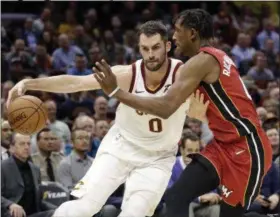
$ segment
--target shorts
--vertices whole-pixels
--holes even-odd
[[[162,153],[147,151],[140,148],[130,143],[121,136],[118,133],[117,129],[113,129],[113,131],[109,132],[103,140],[91,167],[86,174],[75,187],[71,194],[79,199],[85,195],[93,201],[99,204],[105,204],[108,198],[121,184],[125,183],[125,191],[122,204],[122,211],[137,207],[144,202],[144,206],[138,216],[152,216],[166,189],[170,178],[172,169],[176,158],[174,153],[162,152]]]
[[[240,140],[230,144],[215,140],[208,144],[200,154],[204,157],[198,158],[205,163],[210,163],[204,159],[208,159],[215,168],[220,180],[221,193],[224,202],[234,207],[240,203],[247,210],[251,204],[259,193],[263,179],[270,167],[272,162],[272,151],[271,146],[263,130],[259,130],[258,133],[252,133],[240,138]]]

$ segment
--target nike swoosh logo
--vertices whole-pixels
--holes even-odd
[[[140,91],[136,90],[135,93],[143,93],[145,91]]]
[[[245,150],[242,150],[237,152],[234,154],[238,155],[242,154]]]

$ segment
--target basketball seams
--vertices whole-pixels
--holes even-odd
[[[22,96],[21,98],[30,102],[39,107],[42,112],[44,117],[45,122],[46,124],[47,120],[45,116],[45,112],[41,107],[43,103],[42,101],[41,104],[39,106],[31,100],[26,98],[24,97],[26,96]]]
[[[13,113],[14,112],[22,109],[29,108],[35,109],[35,111],[29,115],[29,117],[24,121],[20,124],[18,125],[20,126],[16,126],[15,129],[17,129],[23,125],[27,121],[36,113],[38,113],[38,111],[43,103],[43,101],[39,106],[30,100],[27,100],[28,101],[29,101],[36,105],[37,107],[36,109],[32,107],[26,107],[15,110],[8,114],[8,115]],[[37,128],[39,121],[38,121],[36,125],[36,126],[35,130],[32,131],[32,134]],[[21,98],[21,99],[26,100],[26,99],[25,98]],[[39,120],[40,120],[40,114],[38,119]]]
[[[33,134],[36,130],[40,120],[40,114],[37,109],[37,112],[36,112],[38,116],[38,118],[37,123],[35,128],[32,132],[31,134]]]

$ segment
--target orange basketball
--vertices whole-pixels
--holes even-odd
[[[22,134],[26,135],[30,135],[38,132],[46,126],[47,118],[47,114],[45,108],[43,107],[43,103],[39,98],[32,96],[28,95],[24,95],[24,96],[19,97],[12,101],[8,108],[8,120],[12,129],[16,132]]]

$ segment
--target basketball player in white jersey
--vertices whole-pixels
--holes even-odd
[[[185,102],[169,119],[162,119],[155,116],[138,111],[120,103],[117,110],[115,123],[103,140],[91,168],[74,189],[71,194],[79,199],[64,203],[54,213],[53,217],[90,217],[99,211],[113,192],[124,182],[126,186],[120,217],[137,217],[152,216],[166,189],[174,162],[178,144],[181,136],[186,112],[188,108],[188,102]],[[167,29],[160,21],[149,21],[141,26],[139,33],[139,46],[143,59],[136,61],[133,65],[111,67],[116,75],[121,88],[135,94],[143,96],[161,96],[165,94],[178,76],[179,69],[182,64],[180,60],[168,58],[167,54],[170,50],[171,44],[167,39]],[[27,90],[36,90],[59,93],[65,93],[101,89],[94,76],[79,76],[61,75],[59,76],[20,81],[10,92],[8,103],[16,96],[23,94]]]

